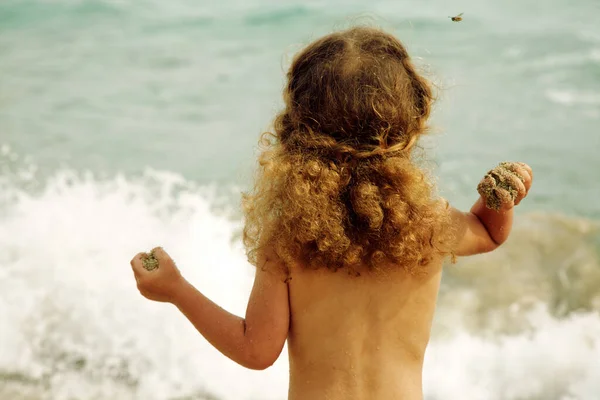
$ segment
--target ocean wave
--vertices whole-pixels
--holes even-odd
[[[211,298],[232,312],[243,314],[252,282],[253,268],[247,263],[240,240],[234,238],[242,223],[212,188],[200,187],[173,173],[149,171],[138,177],[117,176],[105,178],[63,169],[49,176],[33,190],[23,183],[33,180],[20,178],[14,161],[10,174],[3,173],[0,185],[5,201],[0,207],[0,375],[0,393],[13,393],[13,398],[56,399],[125,398],[155,400],[182,398],[201,399],[201,392],[222,399],[283,399],[287,390],[287,356],[284,352],[273,368],[259,374],[242,369],[218,353],[174,310],[145,300],[136,292],[127,261],[137,252],[161,244],[173,255],[184,274]],[[592,400],[598,389],[592,365],[599,357],[599,301],[594,289],[599,286],[599,226],[595,221],[551,214],[519,215],[511,240],[499,250],[488,255],[465,259],[446,270],[432,342],[425,370],[425,397],[432,400],[471,399]]]
[[[588,72],[593,73],[596,69],[599,60],[597,48],[590,48],[578,51],[550,54],[543,56],[523,58],[523,50],[516,47],[511,47],[506,50],[506,56],[514,58],[522,59],[512,67],[518,71],[536,72],[564,70],[571,70],[575,68],[581,68]]]
[[[507,242],[497,250],[491,253],[459,260],[458,265],[450,266],[445,270],[444,283],[440,294],[438,320],[440,331],[452,330],[457,325],[462,329],[468,329],[475,334],[487,336],[502,333],[521,332],[531,328],[531,321],[528,317],[528,312],[542,303],[553,317],[565,318],[578,313],[600,311],[600,294],[597,290],[600,285],[600,222],[554,214],[534,214],[522,216],[517,215],[513,230]]]
[[[560,90],[548,89],[545,94],[547,98],[553,102],[558,104],[570,106],[579,105],[586,105],[591,106],[600,105],[600,95],[596,92],[591,92],[567,90]]]
[[[233,312],[243,314],[254,271],[246,261],[240,242],[231,240],[239,225],[224,208],[215,208],[213,189],[196,187],[176,174],[149,172],[138,178],[116,177],[104,180],[92,175],[63,170],[50,177],[41,188],[31,191],[14,182],[3,181],[2,190],[11,200],[3,205],[0,215],[0,316],[0,370],[44,383],[49,398],[108,398],[117,393],[134,393],[140,399],[165,399],[209,390],[219,397],[228,399],[260,394],[272,378],[273,373],[258,378],[249,372],[244,373],[204,342],[182,317],[171,310],[146,301],[137,293],[128,262],[139,251],[161,244],[175,256],[182,272],[208,295]],[[223,376],[236,376],[238,384],[233,388]]]
[[[432,341],[425,360],[424,381],[426,400],[595,400],[600,392],[600,362],[600,316],[596,313],[584,313],[571,316],[565,319],[557,319],[548,314],[543,306],[529,312],[528,319],[533,327],[529,331],[518,334],[500,335],[493,338],[485,338],[462,331],[445,338]]]

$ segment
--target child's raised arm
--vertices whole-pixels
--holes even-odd
[[[152,271],[145,270],[143,266],[143,253],[138,254],[131,262],[138,288],[142,295],[152,300],[173,303],[188,319],[205,339],[223,354],[244,367],[252,369],[266,369],[274,363],[282,351],[289,329],[289,305],[287,284],[277,271],[281,268],[270,264],[279,262],[276,258],[264,255],[259,259],[261,268],[257,268],[256,275],[245,318],[241,318],[226,311],[207,298],[182,277],[171,258],[159,247],[154,253],[159,262],[159,268]]]
[[[511,163],[509,167],[513,173],[517,174],[521,179],[516,176],[507,178],[507,187],[516,191],[514,200],[504,185],[500,185],[494,189],[493,194],[498,201],[498,210],[489,208],[489,201],[481,195],[469,212],[465,213],[453,208],[451,210],[454,225],[457,232],[456,244],[454,250],[455,256],[466,256],[488,252],[494,250],[507,240],[512,227],[514,206],[519,204],[521,200],[527,196],[532,183],[533,176],[531,168],[527,165],[522,163]],[[482,183],[489,178],[485,177]]]

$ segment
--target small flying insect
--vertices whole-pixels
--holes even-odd
[[[462,17],[464,13],[462,13],[458,14],[459,15],[452,17],[448,17],[454,22],[458,22],[462,21],[463,18]]]

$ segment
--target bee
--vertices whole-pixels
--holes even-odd
[[[448,17],[454,22],[459,22],[463,20],[462,15],[465,13],[462,13],[458,14],[459,15],[452,17]]]

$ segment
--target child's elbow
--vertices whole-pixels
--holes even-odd
[[[270,367],[274,364],[274,361],[270,362],[256,361],[258,362],[253,362],[246,365],[246,368],[253,370],[265,370]]]
[[[242,365],[249,369],[256,370],[264,370],[272,366],[278,358],[282,350],[283,346],[277,347],[267,345],[259,346],[252,346],[247,349]]]
[[[483,244],[480,249],[479,253],[482,254],[491,252],[499,248],[504,242],[505,241],[499,242],[494,241],[490,236],[490,240]]]
[[[244,364],[244,367],[254,370],[265,370],[273,365],[277,359],[277,357],[270,356],[265,354],[256,354],[249,357]]]

